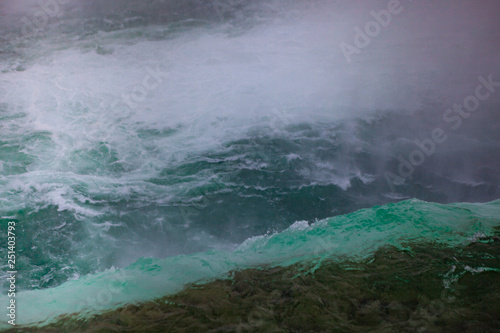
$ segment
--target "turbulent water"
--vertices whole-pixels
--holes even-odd
[[[157,297],[180,290],[186,283],[226,276],[229,271],[267,264],[283,265],[334,258],[362,259],[384,245],[402,246],[407,241],[435,242],[458,247],[493,234],[500,220],[500,87],[483,83],[500,81],[498,3],[492,1],[478,9],[473,1],[414,4],[401,1],[402,11],[348,62],[339,45],[343,41],[353,44],[354,28],[374,19],[369,11],[387,9],[387,2],[307,1],[166,1],[88,1],[58,2],[4,1],[0,3],[0,174],[1,258],[7,258],[7,221],[16,221],[17,324],[48,322],[61,314],[78,312],[84,314]],[[476,93],[478,84],[487,95],[474,112],[447,113],[448,109]],[[1,304],[7,304],[8,282],[2,283]],[[2,264],[2,281],[7,281],[7,259]],[[429,146],[439,128],[442,137]]]

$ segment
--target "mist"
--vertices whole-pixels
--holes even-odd
[[[371,248],[370,239],[377,244],[402,244],[405,224],[394,228],[390,217],[381,219],[374,207],[403,201],[397,213],[409,220],[412,237],[421,237],[413,216],[404,215],[418,207],[441,217],[430,224],[436,230],[446,230],[447,210],[441,203],[490,201],[500,198],[500,3],[496,1],[332,1],[236,0],[138,1],[2,0],[0,4],[0,207],[1,219],[14,220],[20,225],[19,290],[53,306],[51,310],[32,306],[25,322],[40,320],[81,306],[74,301],[51,302],[54,295],[70,292],[77,300],[86,289],[97,292],[113,278],[114,270],[127,268],[126,281],[147,275],[151,284],[100,306],[102,310],[118,302],[133,302],[150,295],[181,287],[185,280],[217,276],[232,268],[265,263],[267,239],[279,239],[267,249],[276,262],[288,260],[285,248],[303,258],[317,254],[316,244],[325,240],[320,226],[331,226],[327,241],[346,242],[335,238],[350,228],[344,221],[364,232],[358,241]],[[375,222],[365,229],[356,218],[364,214],[388,227],[385,233]],[[464,204],[489,216],[497,204],[486,207]],[[307,228],[318,228],[318,233],[304,238]],[[291,249],[299,237],[305,243]],[[345,219],[341,216],[368,208]]]
[[[5,187],[18,193],[7,200],[15,206],[27,199],[70,212],[77,218],[95,218],[106,212],[104,206],[81,204],[105,195],[120,203],[112,209],[120,212],[123,199],[142,195],[139,206],[152,202],[162,208],[150,218],[162,224],[164,214],[173,225],[184,225],[186,218],[170,211],[170,205],[192,209],[190,219],[197,228],[188,229],[204,241],[196,244],[173,239],[169,247],[160,251],[154,247],[134,255],[126,253],[105,262],[124,266],[144,254],[163,256],[195,251],[214,246],[230,247],[251,236],[273,228],[280,230],[296,220],[322,218],[369,206],[412,197],[441,202],[491,200],[499,195],[499,172],[498,95],[496,82],[500,81],[499,45],[500,25],[496,17],[500,7],[497,2],[453,1],[294,1],[217,2],[199,1],[154,1],[147,4],[134,1],[3,1],[1,6],[3,34],[2,101],[16,116],[3,127],[4,134],[12,136],[41,133],[50,141],[30,141],[23,150],[34,159],[27,172]],[[297,210],[287,199],[277,207],[264,199],[265,213],[251,214],[244,199],[235,211],[217,184],[213,193],[204,188],[214,182],[245,186],[247,180],[234,167],[224,152],[231,152],[242,140],[256,140],[257,150],[285,156],[293,173],[281,179],[272,178],[250,186],[324,187],[322,194],[309,193],[312,203],[326,195],[330,201]],[[189,174],[187,190],[171,179],[172,170],[208,160],[225,160],[225,168]],[[476,111],[459,113],[449,109],[465,101],[485,79],[491,84]],[[257,155],[243,163],[243,168],[283,167]],[[72,183],[87,183],[90,175],[100,177],[82,197]],[[275,139],[300,143],[294,148],[271,148]],[[221,225],[225,225],[222,239],[211,239]],[[69,180],[53,181],[53,174],[71,175]],[[285,214],[277,221],[269,222],[266,214]],[[110,223],[120,229],[124,222],[113,216]],[[319,142],[312,150],[307,143],[311,136]],[[131,239],[146,237],[132,228]],[[437,128],[439,142],[431,141]],[[31,188],[46,194],[40,198]],[[208,215],[218,223],[207,223]],[[304,133],[303,126],[314,126]]]

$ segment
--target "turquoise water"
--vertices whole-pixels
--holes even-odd
[[[361,259],[387,244],[404,247],[405,242],[436,242],[459,247],[491,234],[499,226],[500,166],[499,95],[495,93],[459,125],[443,120],[445,110],[474,91],[479,76],[498,78],[498,56],[470,51],[480,48],[489,51],[500,30],[487,8],[467,17],[459,26],[441,26],[443,19],[417,29],[411,23],[436,11],[425,6],[406,11],[396,30],[387,29],[349,66],[338,46],[341,41],[352,39],[352,27],[359,25],[359,9],[346,2],[220,1],[215,4],[196,0],[177,3],[124,1],[103,3],[77,1],[51,8],[58,12],[36,29],[22,25],[42,11],[38,3],[8,1],[0,3],[0,232],[6,234],[8,221],[16,221],[16,281],[19,325],[51,321],[58,315],[77,312],[82,315],[179,291],[186,283],[228,276],[230,270],[265,265],[289,265],[303,261]],[[409,175],[389,184],[386,172],[397,174],[401,161],[419,147],[414,142],[428,139],[435,128],[442,128],[448,138]],[[453,7],[454,14],[470,13],[471,1]],[[0,237],[0,257],[7,257],[7,237]],[[0,304],[7,302],[8,282],[3,282]],[[2,282],[7,279],[7,260],[0,262]]]
[[[500,200],[482,204],[455,204],[443,205],[413,199],[397,203],[360,210],[354,213],[318,221],[310,225],[305,221],[297,222],[282,232],[250,238],[232,251],[212,251],[162,258],[142,258],[125,268],[108,270],[63,283],[57,287],[21,292],[16,296],[22,309],[18,318],[18,324],[48,323],[59,315],[69,313],[78,313],[82,316],[102,310],[115,308],[121,305],[153,299],[182,290],[184,284],[226,277],[230,270],[273,265],[285,266],[301,262],[316,262],[319,266],[322,260],[362,260],[383,246],[390,245],[403,249],[407,243],[429,242],[445,246],[462,247],[492,235],[500,225]],[[489,267],[468,267],[485,271]],[[1,302],[7,302],[7,296],[2,296]]]

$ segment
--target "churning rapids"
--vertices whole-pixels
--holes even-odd
[[[17,324],[47,323],[64,313],[92,313],[177,292],[187,283],[225,277],[229,271],[264,265],[286,265],[329,258],[363,259],[384,245],[402,246],[407,241],[436,242],[456,247],[493,234],[500,223],[500,3],[493,1],[401,1],[390,18],[377,16],[392,1],[283,1],[279,0],[93,1],[5,1],[0,2],[0,192],[2,289],[1,306],[7,305],[7,221],[16,221]],[[380,28],[366,35],[365,26],[372,21]],[[3,311],[1,321],[8,327]]]

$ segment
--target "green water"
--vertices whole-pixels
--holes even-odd
[[[178,292],[188,283],[206,281],[227,276],[230,271],[263,266],[286,266],[302,263],[309,266],[312,273],[326,262],[362,262],[384,247],[392,246],[399,250],[406,250],[409,244],[433,243],[438,247],[464,249],[469,245],[493,235],[500,224],[500,201],[481,204],[458,204],[442,205],[413,199],[398,203],[361,210],[351,214],[318,221],[310,225],[305,221],[296,223],[282,232],[250,238],[233,251],[212,251],[171,257],[163,259],[143,258],[124,269],[104,272],[86,276],[74,281],[65,282],[59,286],[42,290],[20,292],[17,297],[23,309],[18,318],[20,324],[51,322],[60,314],[78,312],[80,317],[129,303],[150,300],[162,295]],[[497,271],[496,265],[484,267],[479,263],[470,268]],[[491,256],[484,252],[485,257]]]
[[[473,258],[459,257],[472,269],[484,268],[495,278],[497,265],[479,256],[492,257],[491,249],[478,246],[491,238],[499,225],[500,171],[499,93],[493,91],[500,74],[494,46],[500,31],[496,4],[478,6],[474,1],[420,5],[405,2],[403,12],[348,64],[339,44],[352,41],[354,28],[376,8],[347,1],[217,0],[153,1],[121,0],[91,1],[24,1],[4,0],[0,2],[0,235],[7,235],[9,222],[15,222],[17,322],[22,328],[66,324],[57,316],[73,314],[67,325],[125,306],[174,295],[192,283],[226,283],[230,275],[253,274],[255,267],[267,267],[258,274],[300,272],[313,276],[348,263],[354,267],[367,267],[386,250],[396,256],[429,251],[434,256],[475,246]],[[450,114],[447,109],[478,91],[489,92],[475,112]],[[0,305],[8,303],[9,268],[6,260],[0,261]],[[353,294],[357,283],[366,295],[373,286],[357,279],[349,289]],[[8,255],[7,237],[0,237],[0,258]],[[432,133],[440,128],[447,140],[436,144]],[[429,281],[445,281],[438,278],[448,263],[429,275]],[[413,160],[410,175],[402,176],[401,168]],[[482,283],[482,274],[472,275],[469,283]],[[278,313],[307,320],[283,308]],[[465,298],[463,307],[474,306],[475,300]],[[287,323],[287,330],[300,330],[298,324]],[[394,269],[376,283],[392,279]],[[420,284],[412,279],[407,287],[419,289]],[[0,321],[0,329],[8,328],[5,315]],[[273,329],[285,321],[269,320]]]
[[[310,263],[303,263],[285,267],[264,267],[234,272],[229,280],[219,280],[201,285],[195,285],[175,295],[165,297],[138,305],[131,305],[112,311],[105,312],[85,320],[70,316],[44,328],[44,331],[85,331],[114,332],[126,330],[141,332],[202,332],[206,331],[265,332],[322,332],[326,331],[345,332],[385,331],[426,332],[452,331],[457,332],[494,332],[500,329],[500,289],[498,283],[500,279],[500,239],[496,236],[492,238],[484,238],[465,247],[450,247],[432,243],[406,243],[404,250],[385,245],[364,260],[326,261],[312,273]]]

